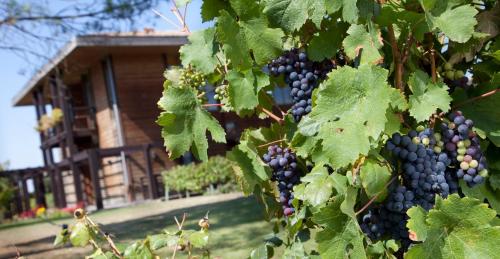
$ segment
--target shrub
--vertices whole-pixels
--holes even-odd
[[[224,193],[236,190],[236,184],[235,173],[233,169],[233,162],[221,156],[215,156],[210,158],[209,158],[207,162],[196,164],[192,163],[187,165],[182,165],[174,167],[171,169],[163,172],[162,175],[166,190],[181,192],[185,191],[197,193],[205,192],[208,187],[213,186],[217,186],[217,190]]]

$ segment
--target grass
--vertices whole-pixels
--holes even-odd
[[[148,235],[160,233],[163,228],[173,231],[177,228],[173,217],[176,215],[179,220],[185,210],[189,213],[185,224],[185,229],[199,229],[198,220],[202,218],[209,209],[210,211],[209,217],[210,223],[210,235],[209,248],[213,256],[220,256],[223,258],[247,258],[251,251],[262,243],[264,236],[272,232],[272,227],[271,223],[264,221],[261,209],[254,198],[241,198],[235,200],[203,206],[197,206],[168,213],[115,224],[110,224],[106,225],[105,230],[115,235],[118,243],[125,244],[129,244],[137,240],[142,239]],[[162,259],[172,253],[167,249],[163,249],[158,251]],[[120,209],[116,209],[113,213],[121,214]]]

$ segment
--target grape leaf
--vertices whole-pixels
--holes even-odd
[[[201,160],[206,161],[208,158],[207,154],[208,144],[206,133],[207,129],[211,134],[212,139],[217,142],[225,143],[225,132],[216,119],[201,106],[193,89],[172,87],[168,87],[164,90],[163,97],[159,100],[158,105],[165,111],[160,114],[157,122],[162,128],[162,136],[164,139],[165,145],[169,153],[169,157],[176,158],[183,154],[191,148],[195,156]]]
[[[344,201],[341,197],[337,196],[333,201],[313,216],[313,221],[319,225],[323,226],[323,230],[317,233],[315,239],[318,244],[318,249],[322,258],[366,258],[363,242],[363,236],[356,221],[356,219],[348,216],[341,211],[341,205]]]
[[[218,18],[216,27],[218,39],[223,44],[223,48],[226,55],[231,61],[233,65],[242,68],[248,68],[252,65],[251,54],[258,65],[266,64],[270,60],[280,54],[282,50],[282,38],[284,35],[281,29],[275,29],[269,28],[265,17],[258,16],[249,18],[246,20],[235,20],[227,11],[221,11],[221,16]]]
[[[493,209],[494,209],[498,212],[500,212],[500,191],[496,189],[496,191],[487,184],[483,184],[478,186],[471,187],[473,188],[467,186],[464,182],[461,182],[460,186],[464,194],[469,197],[475,198],[479,200],[487,200],[487,201]],[[488,181],[491,185],[491,176],[488,177]],[[492,170],[488,170],[490,174]]]
[[[333,71],[328,75],[329,79],[322,83],[318,90],[316,104],[309,116],[309,120],[302,119],[299,125],[300,133],[304,135],[312,135],[316,132],[315,140],[321,141],[321,149],[326,160],[322,162],[330,164],[337,168],[345,166],[357,159],[359,155],[366,155],[370,149],[370,140],[377,141],[386,124],[386,111],[389,106],[390,91],[386,81],[387,75],[387,70],[374,66],[363,65],[356,69],[345,66]],[[309,123],[309,127],[304,126]]]
[[[72,227],[71,231],[69,239],[70,239],[72,245],[78,247],[78,246],[82,247],[86,246],[89,242],[90,238],[90,232],[87,226],[84,222],[80,221],[79,221]]]
[[[415,118],[419,123],[426,120],[439,109],[444,112],[447,112],[450,108],[451,98],[447,92],[448,88],[443,82],[432,83],[432,82],[427,74],[420,70],[418,70],[410,75],[408,83],[412,92],[409,98],[409,111],[411,116]]]
[[[183,66],[186,67],[190,65],[194,67],[199,71],[206,74],[212,73],[215,69],[218,63],[217,59],[215,56],[218,48],[216,44],[214,39],[215,35],[215,28],[209,28],[204,30],[193,32],[188,38],[190,43],[182,46],[179,50]]]
[[[474,27],[477,23],[477,21],[474,17],[478,12],[473,6],[469,5],[462,5],[464,6],[457,7],[453,9],[449,9],[442,13],[436,17],[430,14],[426,15],[427,21],[430,27],[434,29],[438,28],[447,36],[453,41],[463,43],[469,40],[472,36],[474,31]]]
[[[334,181],[328,173],[327,169],[322,165],[316,165],[308,174],[301,178],[301,180],[304,184],[302,187],[302,191],[294,192],[296,197],[302,200],[307,201],[313,206],[317,206],[326,202],[330,197],[333,191]]]
[[[198,248],[202,248],[206,246],[207,246],[209,239],[209,234],[207,230],[199,230],[201,231],[196,231],[188,235],[189,242],[195,247]]]
[[[500,236],[500,227],[496,226],[492,228],[491,223],[496,216],[496,212],[478,200],[467,197],[461,198],[456,194],[452,194],[446,200],[437,195],[435,207],[426,214],[421,208],[413,208],[408,211],[410,218],[407,225],[412,233],[416,233],[417,239],[424,242],[412,246],[407,254],[407,258],[428,258],[429,256],[433,258],[493,258],[498,255],[498,251],[495,251],[496,241]]]
[[[126,258],[146,259],[150,259],[153,258],[153,254],[149,245],[149,240],[147,239],[144,241],[137,241],[132,244],[125,249],[123,256]]]
[[[201,7],[201,13],[202,21],[205,22],[212,20],[217,17],[219,16],[220,9],[221,10],[227,10],[227,1],[223,0],[204,0]]]
[[[245,110],[253,110],[259,103],[258,93],[261,89],[269,84],[269,77],[261,71],[255,70],[249,70],[238,72],[234,70],[229,71],[226,78],[229,83],[228,88],[229,102],[236,112],[239,113]]]
[[[334,57],[336,53],[342,45],[342,40],[345,36],[346,32],[346,24],[344,23],[331,22],[325,29],[319,32],[313,36],[308,46],[307,50],[308,58],[314,61],[321,61],[324,59]]]
[[[326,0],[326,7],[329,14],[332,14],[338,11],[342,8],[342,19],[346,22],[353,24],[357,22],[359,16],[358,11],[357,4],[357,0]]]
[[[323,1],[309,0],[298,1],[290,0],[270,0],[265,3],[264,13],[266,13],[270,21],[288,32],[293,32],[300,29],[305,24],[308,19],[311,19],[319,29],[321,21],[326,13],[325,5]]]
[[[343,41],[343,45],[347,56],[353,59],[357,57],[361,52],[360,64],[377,64],[382,62],[383,58],[379,51],[383,44],[381,35],[379,30],[373,26],[369,26],[370,30],[368,32],[364,25],[352,24],[347,31],[348,35]]]
[[[500,110],[498,109],[498,105],[500,102],[500,93],[497,93],[488,97],[468,103],[460,108],[466,117],[473,120],[476,128],[480,129],[485,132],[488,138],[493,143],[498,147],[500,147]]]
[[[369,197],[370,198],[382,192],[386,191],[385,184],[390,180],[391,176],[391,172],[388,167],[380,164],[377,160],[373,159],[367,159],[365,163],[360,170],[360,177],[361,183],[364,189]],[[385,198],[384,195],[379,195],[377,200],[381,201]]]

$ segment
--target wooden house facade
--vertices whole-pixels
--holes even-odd
[[[40,133],[41,147],[44,163],[42,167],[11,171],[9,175],[20,188],[16,196],[24,210],[29,209],[26,184],[27,179],[33,179],[38,204],[45,205],[44,194],[48,187],[43,184],[43,177],[50,178],[50,185],[56,207],[66,207],[79,203],[99,209],[141,199],[157,198],[163,195],[160,172],[174,165],[190,162],[189,154],[175,161],[169,160],[163,147],[159,127],[154,123],[159,113],[157,103],[163,89],[163,72],[168,67],[180,64],[178,50],[187,40],[187,34],[178,32],[158,33],[144,33],[78,36],[61,49],[59,53],[39,71],[13,99],[13,105],[18,106],[34,105],[38,119],[57,107],[63,112],[62,121],[50,129]],[[226,129],[228,134],[228,144],[211,145],[209,155],[222,154],[237,142],[242,129],[268,122],[260,120],[239,120],[232,114],[218,112],[216,107],[212,112]]]

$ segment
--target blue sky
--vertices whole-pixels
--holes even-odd
[[[23,74],[19,71],[31,71],[40,66],[41,64],[35,65],[7,51],[0,51],[0,157],[0,163],[10,161],[10,169],[33,167],[43,165],[42,154],[39,148],[40,142],[38,133],[34,128],[36,124],[35,110],[33,106],[19,107],[12,107],[11,101],[29,79],[32,73],[28,72]],[[175,28],[162,19],[157,17],[153,12],[147,12],[141,20],[137,24],[136,28],[153,28],[158,31],[174,30]],[[201,0],[196,0],[188,6],[187,24],[192,32],[207,27],[211,24],[201,22],[200,12]],[[157,9],[163,14],[173,21],[177,21],[164,0]],[[56,2],[54,8],[60,8]]]

